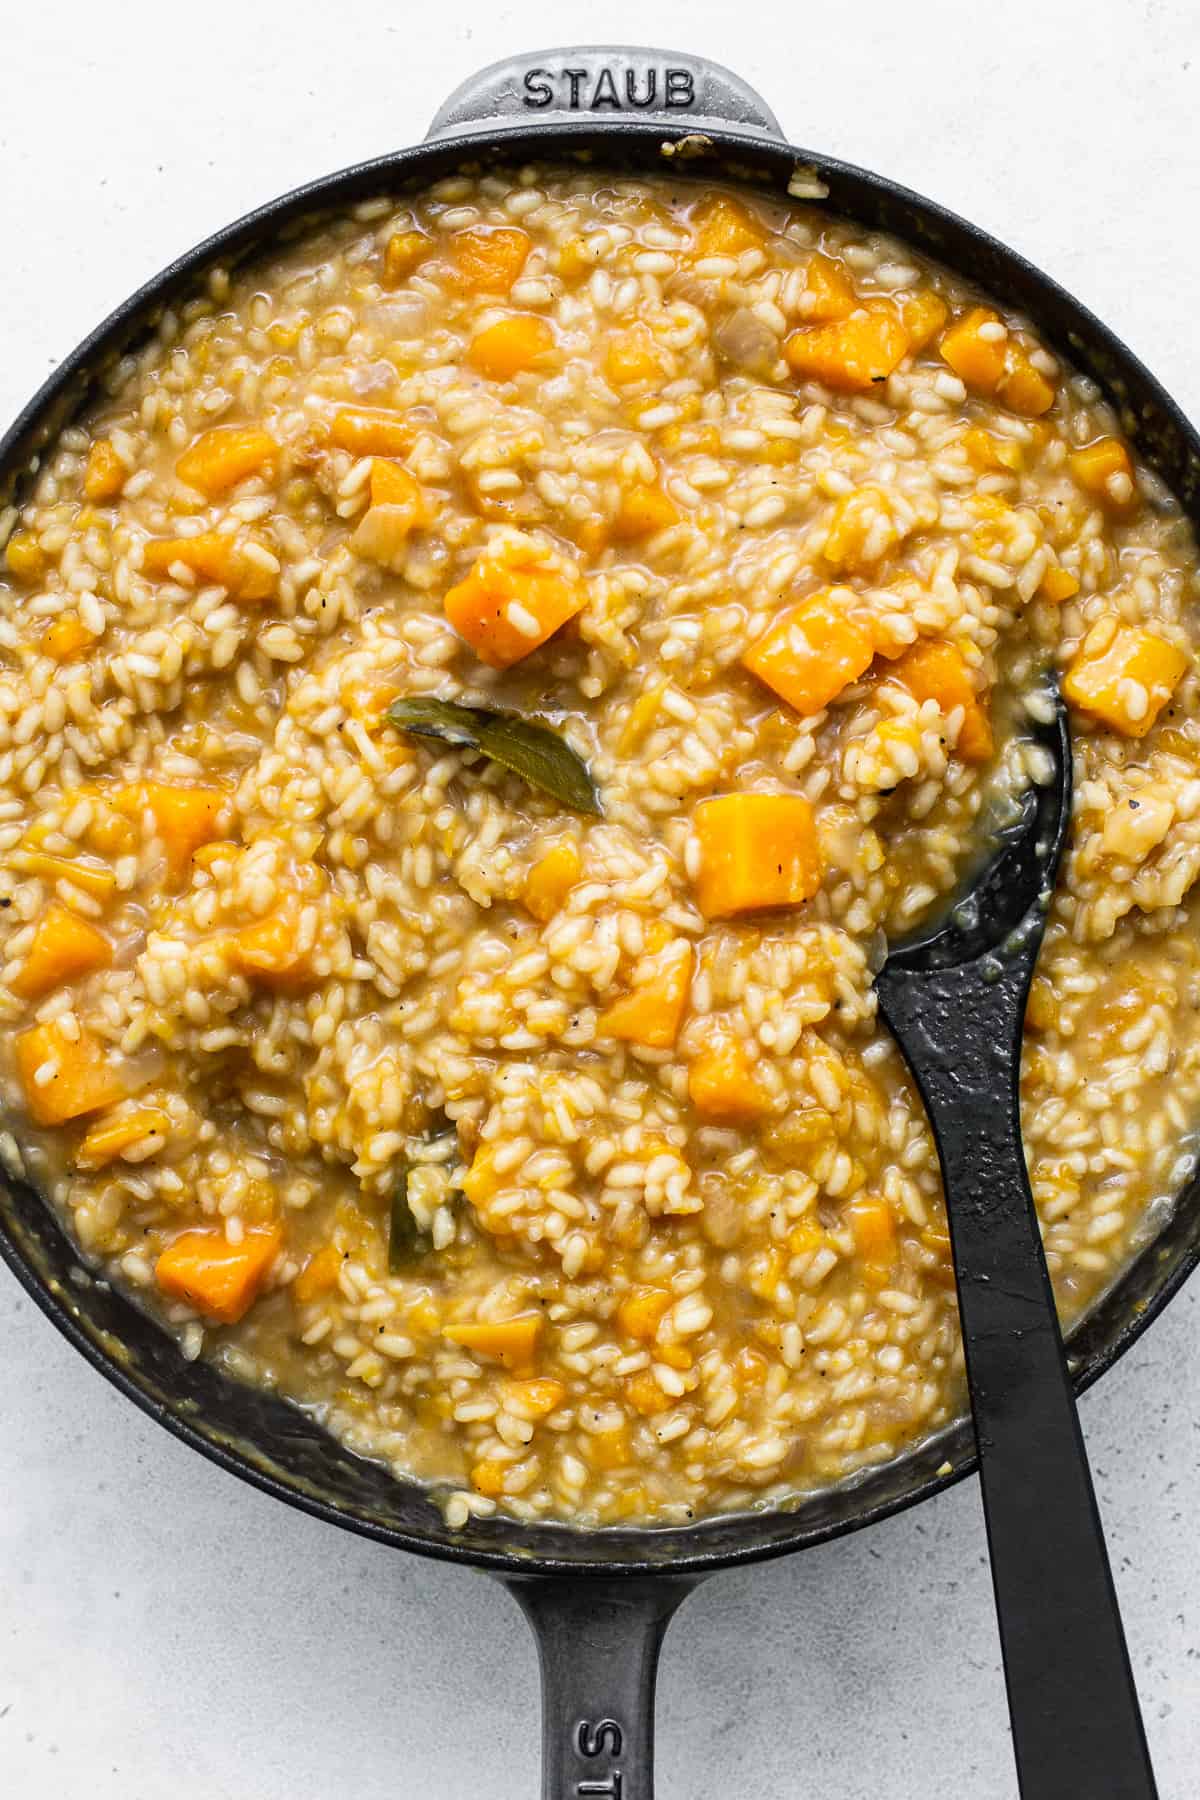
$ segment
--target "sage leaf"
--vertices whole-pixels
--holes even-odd
[[[599,795],[585,763],[555,729],[539,719],[525,719],[515,713],[461,704],[426,695],[399,699],[388,708],[387,717],[395,727],[410,734],[476,750],[501,767],[520,776],[528,784],[578,812],[595,816],[603,815]]]

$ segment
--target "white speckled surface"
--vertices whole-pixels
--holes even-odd
[[[194,42],[160,51],[155,38],[173,9],[133,0],[116,9],[20,6],[21,35],[6,33],[0,151],[5,279],[0,284],[0,417],[9,418],[63,353],[147,274],[227,219],[293,184],[420,136],[441,97],[477,66],[532,43],[631,39],[680,43],[728,62],[761,88],[792,138],[882,170],[976,219],[1047,267],[1117,328],[1197,417],[1200,12],[1179,0],[1012,0],[1001,10],[933,0],[859,0],[852,12],[764,0],[739,9],[693,0],[683,16],[660,0],[536,8],[463,0],[417,39],[404,4],[295,0],[280,10],[208,0]],[[536,1680],[533,1648],[510,1601],[482,1577],[392,1554],[290,1512],[218,1472],[152,1425],[90,1372],[0,1271],[0,1786],[26,1800],[287,1800],[299,1794],[516,1800],[536,1791]],[[709,1796],[1005,1800],[1015,1792],[975,1484],[893,1522],[799,1558],[715,1579],[689,1602],[666,1642],[659,1703],[659,1800]],[[1200,1287],[1193,1285],[1082,1408],[1164,1800],[1188,1800],[1199,1788]]]

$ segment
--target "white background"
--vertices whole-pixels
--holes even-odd
[[[793,140],[881,170],[975,219],[1058,276],[1134,345],[1195,418],[1200,415],[1199,12],[1185,0],[831,4],[643,0],[539,9],[466,0],[441,8],[384,0],[95,4],[13,2],[5,32],[0,132],[0,418],[7,420],[75,341],[147,275],[230,218],[294,184],[419,138],[443,95],[477,67],[519,48],[623,38],[708,52],[758,85]],[[0,1789],[28,1800],[288,1800],[301,1794],[374,1800],[528,1800],[536,1790],[537,1710],[534,1650],[510,1600],[483,1577],[399,1556],[290,1512],[211,1467],[143,1418],[82,1363],[0,1270]],[[903,1518],[799,1558],[715,1579],[690,1601],[667,1640],[659,1703],[659,1800],[779,1800],[808,1793],[826,1800],[1005,1800],[1015,1792],[976,1488],[972,1483]],[[1200,1526],[1200,1286],[1192,1287],[1082,1408],[1164,1800],[1189,1800],[1200,1788]]]

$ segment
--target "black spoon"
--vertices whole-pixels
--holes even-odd
[[[1053,780],[1026,791],[1022,819],[1002,836],[998,852],[968,896],[930,930],[892,949],[875,983],[881,1009],[917,1081],[936,1140],[943,1176],[1019,1785],[1023,1800],[1147,1800],[1156,1790],[1030,1188],[1020,1135],[1018,1090],[1023,1014],[1071,811],[1071,749],[1065,709],[1056,695],[1053,721],[1034,732],[1054,763]]]

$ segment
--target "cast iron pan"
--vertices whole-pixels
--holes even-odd
[[[521,1525],[496,1517],[451,1532],[425,1490],[349,1453],[293,1406],[184,1359],[173,1339],[85,1264],[42,1199],[21,1183],[0,1184],[0,1253],[36,1303],[91,1363],[145,1411],[213,1461],[293,1506],[403,1550],[484,1568],[506,1582],[534,1626],[541,1651],[545,1712],[543,1792],[547,1799],[649,1800],[652,1792],[653,1691],[659,1644],[669,1619],[690,1588],[712,1571],[819,1544],[923,1500],[975,1468],[970,1431],[961,1423],[897,1461],[783,1509],[707,1519],[687,1527],[583,1532],[558,1524]],[[594,48],[529,55],[488,69],[460,88],[442,108],[425,143],[316,181],[243,218],[181,258],[129,299],[59,367],[0,443],[0,501],[21,493],[43,445],[84,406],[98,374],[150,331],[164,307],[192,291],[210,264],[239,262],[365,197],[417,188],[466,165],[585,160],[599,169],[734,179],[779,199],[795,174],[829,211],[895,234],[1030,315],[1047,340],[1103,387],[1141,453],[1200,524],[1200,439],[1172,400],[1129,350],[1077,301],[1018,255],[959,218],[878,176],[787,145],[765,104],[732,73],[686,54]],[[1200,1180],[1191,1181],[1166,1225],[1075,1330],[1069,1347],[1077,1385],[1085,1388],[1123,1353],[1185,1280],[1200,1256]]]

